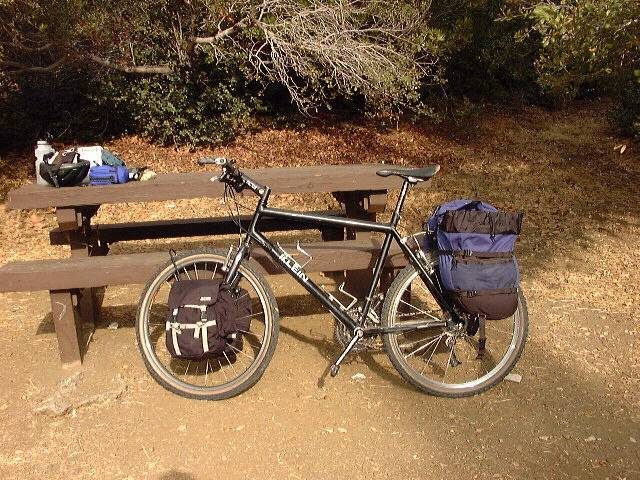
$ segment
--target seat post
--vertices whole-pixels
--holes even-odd
[[[409,187],[413,183],[409,179],[405,178],[395,207],[391,217],[391,221],[390,222],[393,227],[396,227],[400,219],[400,213],[402,209]]]

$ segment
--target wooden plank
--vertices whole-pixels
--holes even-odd
[[[238,228],[234,222],[227,217],[221,218],[204,218],[141,222],[98,225],[92,227],[91,237],[103,243],[110,244],[116,242],[149,239],[172,238],[233,234],[238,232]],[[317,225],[285,219],[265,218],[260,220],[259,228],[261,232],[288,231],[294,230],[319,229]],[[71,242],[68,233],[55,228],[50,233],[50,241],[52,245],[66,245]],[[342,210],[334,210],[309,213],[313,213],[344,217],[346,213]],[[243,228],[248,228],[252,215],[242,215],[239,220]]]
[[[81,337],[77,319],[76,310],[73,305],[73,300],[71,292],[67,290],[50,290],[51,309],[57,338],[61,361],[65,367],[75,367],[80,366],[82,360],[80,338]]]
[[[80,209],[59,208],[55,211],[58,219],[59,228],[67,239],[67,243],[70,245],[71,257],[88,257],[97,252],[91,240],[86,234],[87,229],[90,224],[91,218],[98,210],[94,207],[84,207]],[[84,325],[95,328],[98,310],[94,301],[94,293],[92,288],[78,290],[77,297],[77,313],[79,318]],[[75,217],[75,224],[71,221]]]
[[[138,284],[145,283],[158,267],[169,260],[168,252],[153,252],[138,254],[110,255],[99,257],[74,257],[66,259],[19,262],[12,262],[0,267],[0,292],[74,289],[123,284]],[[322,242],[302,245],[312,255],[313,261],[304,269],[310,272],[367,269],[371,271],[380,247],[380,241],[376,240],[362,241]],[[251,253],[264,273],[277,274],[282,272],[261,249],[255,248]],[[406,260],[398,246],[394,245],[387,260],[387,268],[400,268],[406,265]],[[283,247],[296,258],[300,255],[292,245]]]
[[[11,191],[8,194],[7,207],[11,209],[25,209],[53,207],[83,206],[130,202],[145,202],[222,196],[224,184],[211,181],[212,176],[218,173],[213,169],[208,172],[176,173],[159,175],[150,181],[142,182],[135,182],[119,185],[55,188],[49,186],[30,184]],[[292,193],[333,192],[363,190],[386,190],[400,187],[402,179],[393,176],[384,178],[376,175],[376,171],[389,167],[382,164],[366,164],[362,165],[307,166],[284,168],[248,169],[244,172],[257,181],[272,188],[273,193]],[[427,182],[421,182],[415,188],[424,187]]]

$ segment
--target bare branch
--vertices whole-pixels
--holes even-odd
[[[264,0],[270,16],[264,21],[259,15],[253,24],[262,31],[264,42],[255,42],[247,50],[249,60],[254,67],[257,75],[282,83],[288,90],[294,102],[304,111],[314,107],[316,103],[309,91],[320,82],[329,83],[333,89],[347,95],[357,92],[376,103],[401,104],[406,100],[398,92],[412,92],[420,79],[428,74],[436,61],[421,54],[421,46],[413,42],[426,23],[419,9],[394,12],[394,2],[383,0],[364,2],[345,0],[328,3],[320,0],[311,0],[303,4],[295,0]],[[369,14],[375,6],[379,11],[392,12],[383,17]]]
[[[170,74],[174,71],[169,65],[143,65],[135,66],[122,65],[115,63],[94,55],[89,55],[85,57],[77,56],[67,55],[46,66],[36,66],[8,60],[0,60],[0,66],[4,69],[11,68],[5,72],[12,75],[32,73],[49,73],[74,59],[79,60],[86,58],[105,67],[127,73],[146,74]]]
[[[32,47],[22,44],[16,40],[12,42],[8,42],[0,41],[0,44],[13,48],[14,48],[28,52],[39,52],[51,49],[53,47],[53,43],[49,42],[42,45]]]
[[[247,27],[251,24],[251,19],[248,17],[246,17],[225,29],[219,30],[215,35],[206,37],[192,37],[191,39],[193,43],[200,44],[209,44],[214,43],[222,39],[231,35],[237,31]]]
[[[168,65],[140,65],[136,66],[122,65],[118,64],[95,55],[88,55],[87,58],[96,63],[105,67],[127,73],[148,74],[169,74],[173,73],[173,68]]]
[[[9,61],[0,61],[0,66],[6,67],[17,68],[14,70],[10,70],[5,73],[13,75],[31,73],[49,73],[55,70],[66,63],[67,63],[69,57],[63,57],[49,65],[45,66],[31,66],[17,62]]]
[[[23,68],[28,68],[28,65],[21,63],[8,60],[4,60],[6,61],[0,61],[0,66],[4,67]]]

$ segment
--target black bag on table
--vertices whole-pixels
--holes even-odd
[[[56,187],[64,187],[80,185],[89,172],[90,166],[90,162],[85,160],[81,160],[77,151],[72,149],[61,152],[57,152],[50,160],[46,160],[39,165],[39,175],[49,184]]]
[[[169,311],[166,322],[166,346],[172,357],[191,360],[201,360],[206,358],[225,357],[231,362],[235,359],[237,350],[241,349],[241,331],[249,331],[251,318],[251,302],[249,296],[245,290],[240,289],[237,295],[220,289],[221,280],[178,280],[172,284],[168,300]]]

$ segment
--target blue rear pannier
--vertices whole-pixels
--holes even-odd
[[[427,228],[430,234],[425,237],[424,249],[439,252],[439,277],[444,289],[451,298],[467,313],[483,316],[488,319],[500,319],[510,317],[517,308],[517,291],[519,283],[519,275],[517,262],[513,253],[514,245],[521,230],[522,214],[501,212],[489,204],[480,201],[456,200],[438,206],[427,221]]]

